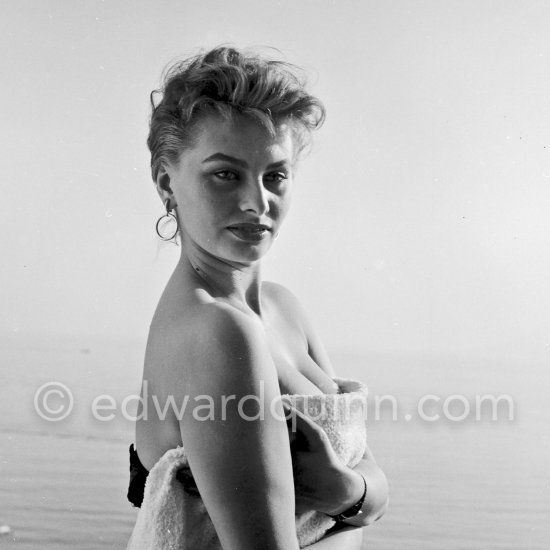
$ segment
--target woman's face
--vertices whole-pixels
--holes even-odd
[[[183,151],[177,164],[165,167],[165,171],[176,202],[183,242],[192,242],[218,258],[228,261],[246,264],[260,259],[269,249],[288,211],[292,184],[292,169],[294,158],[294,147],[291,129],[287,126],[280,126],[274,138],[256,122],[243,117],[236,117],[232,122],[216,116],[208,116],[198,123],[193,146]]]

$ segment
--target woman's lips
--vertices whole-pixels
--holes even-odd
[[[235,224],[226,228],[230,231],[237,237],[242,240],[256,242],[260,241],[266,237],[270,230],[268,226],[261,224],[242,223],[238,224]]]

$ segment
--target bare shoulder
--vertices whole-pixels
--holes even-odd
[[[155,330],[157,340],[161,339],[163,348],[162,353],[163,360],[162,371],[164,382],[174,390],[179,390],[186,395],[238,393],[252,391],[259,380],[273,378],[276,374],[261,325],[257,320],[224,303],[212,302],[188,304],[180,316],[173,318],[168,327],[166,323],[150,329]]]
[[[298,302],[298,300],[294,293],[282,284],[271,281],[263,281],[262,286],[263,291],[269,293],[269,295],[278,298],[287,299],[291,301]]]
[[[275,303],[282,309],[295,317],[302,323],[306,323],[306,317],[305,312],[299,300],[293,292],[281,284],[269,281],[265,281],[263,284],[262,289],[266,297],[271,303]]]

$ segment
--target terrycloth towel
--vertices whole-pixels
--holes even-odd
[[[190,470],[183,446],[166,452],[150,471],[146,482],[143,502],[138,514],[135,526],[126,550],[221,550],[221,544],[200,495],[185,490],[176,476],[181,469]],[[340,393],[310,396],[300,395],[283,395],[284,399],[288,401],[297,409],[306,414],[325,430],[338,457],[352,469],[361,459],[366,449],[366,432],[365,421],[367,388],[358,381],[335,378]],[[312,511],[296,515],[296,527],[300,548],[305,547],[321,539],[335,523],[331,518],[319,512]]]

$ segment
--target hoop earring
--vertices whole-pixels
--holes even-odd
[[[164,241],[169,241],[173,239],[177,235],[179,228],[177,217],[170,211],[170,199],[166,199],[165,206],[166,204],[166,214],[165,214],[159,218],[156,224],[156,232],[160,239]],[[172,235],[168,237],[161,234],[159,230],[159,226],[165,227],[170,224],[173,224],[175,221],[175,229]]]

